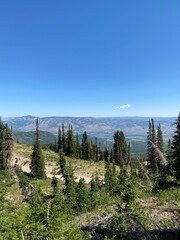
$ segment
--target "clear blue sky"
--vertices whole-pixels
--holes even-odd
[[[40,116],[130,116],[177,116],[180,110],[180,0],[154,0],[150,1],[142,0],[32,0],[28,1],[22,0],[6,0],[0,2],[0,115],[3,117],[29,115]]]

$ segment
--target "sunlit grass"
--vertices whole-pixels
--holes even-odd
[[[67,162],[71,164],[74,170],[74,173],[80,175],[85,175],[89,177],[96,174],[97,173],[101,176],[103,176],[105,172],[104,162],[103,161],[97,162],[84,160],[70,157],[65,157]],[[53,150],[46,149],[42,149],[42,152],[45,160],[46,166],[57,166],[59,158],[59,154],[52,151]],[[28,158],[29,160],[31,159],[32,149],[32,145],[20,144],[15,144],[14,147],[14,151],[23,158]]]

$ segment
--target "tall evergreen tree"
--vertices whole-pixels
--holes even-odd
[[[12,128],[9,128],[7,125],[6,127],[5,139],[6,147],[6,157],[7,167],[9,168],[11,163],[12,157],[13,143],[14,143],[12,133]]]
[[[95,151],[95,160],[97,163],[98,159],[99,152],[98,145],[98,141],[96,136],[95,141],[95,147],[94,145]]]
[[[166,152],[166,158],[168,162],[169,166],[171,170],[173,169],[173,165],[172,152],[173,151],[172,148],[172,143],[170,138],[168,141],[168,144]]]
[[[64,124],[62,124],[62,149],[65,154],[66,152],[66,135],[65,131]]]
[[[173,137],[172,146],[172,155],[174,163],[174,167],[175,175],[177,180],[180,180],[180,112],[176,121],[176,129]]]
[[[149,119],[149,126],[147,138],[147,158],[148,166],[147,166],[149,170],[153,173],[157,173],[158,169],[157,162],[157,158],[156,154],[155,149],[153,146],[153,144],[156,145],[156,135],[155,130],[154,121],[152,118],[151,121]]]
[[[127,150],[127,164],[130,164],[131,162],[131,147],[130,143],[128,143]]]
[[[110,162],[109,156],[109,152],[107,148],[105,148],[104,155],[104,161],[106,162]]]
[[[81,156],[81,148],[79,140],[79,136],[77,132],[76,134],[76,145],[75,143],[76,149],[75,156],[78,158],[82,157]]]
[[[163,135],[160,123],[157,128],[157,146],[161,152],[164,152],[163,145],[164,144],[163,139]]]
[[[90,148],[89,144],[90,146],[87,133],[86,130],[83,134],[82,139],[81,150],[82,148],[82,159],[87,160],[89,159],[90,155]]]
[[[58,153],[61,149],[62,151],[62,137],[61,128],[58,129],[58,134],[57,147],[57,151]]]
[[[35,142],[33,146],[33,151],[31,157],[31,172],[32,176],[36,178],[41,179],[46,177],[45,170],[45,165],[44,158],[43,158],[41,145],[40,138],[39,123],[37,118],[36,123],[35,140]]]
[[[66,167],[66,163],[65,156],[64,152],[60,151],[59,154],[59,160],[60,174],[62,174],[63,178],[64,176]]]
[[[110,162],[113,163],[114,162],[113,157],[113,150],[111,148],[110,155]]]
[[[4,151],[6,151],[5,138],[5,127],[0,117],[0,170],[7,170],[6,152]]]
[[[73,130],[71,125],[69,125],[69,128],[67,132],[67,139],[66,143],[67,141],[66,154],[68,156],[74,156],[75,154],[75,140],[73,134]]]
[[[119,165],[122,169],[127,160],[127,145],[124,134],[122,131],[116,131],[114,134],[114,140],[113,151],[115,162],[118,166]]]
[[[163,139],[163,135],[160,123],[157,128],[157,146],[159,150],[163,153],[164,153],[163,144],[164,144]],[[162,171],[162,167],[160,163],[160,157],[157,157],[157,162],[158,170],[161,171]]]

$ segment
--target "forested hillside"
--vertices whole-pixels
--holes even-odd
[[[160,124],[154,125],[154,119],[150,119],[147,123],[147,133],[146,137],[147,153],[147,158],[131,157],[131,145],[127,140],[123,131],[116,129],[113,134],[112,149],[103,148],[96,137],[93,142],[85,130],[80,139],[70,123],[67,129],[63,125],[58,128],[57,140],[52,144],[42,145],[41,139],[40,122],[36,119],[34,136],[35,142],[31,145],[25,145],[21,143],[15,143],[12,136],[13,130],[1,121],[0,126],[0,182],[1,186],[0,195],[0,238],[5,239],[124,239],[179,239],[180,235],[179,227],[180,197],[180,172],[179,165],[180,155],[179,151],[180,141],[180,114],[176,120],[175,129],[172,137],[168,142],[168,147],[164,149],[163,131]]]

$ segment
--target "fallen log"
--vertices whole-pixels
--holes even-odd
[[[138,231],[126,232],[115,230],[111,230],[106,228],[102,228],[94,226],[84,226],[80,228],[82,229],[80,230],[96,233],[102,235],[113,237],[113,236],[122,238],[127,239],[125,238],[136,239],[150,239],[149,236],[158,236],[171,235],[175,236],[174,240],[179,240],[180,238],[180,228],[174,228],[156,229],[144,231]]]

